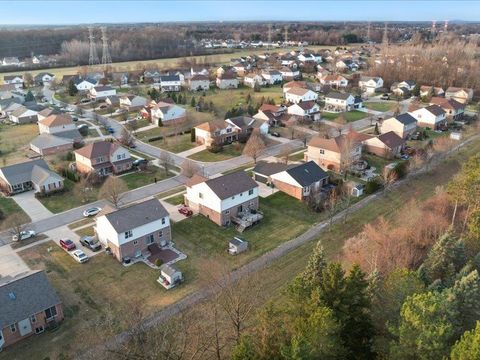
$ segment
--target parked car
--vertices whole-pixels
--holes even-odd
[[[107,127],[107,131],[111,134],[114,134],[115,130],[111,127]]]
[[[72,117],[72,121],[76,122],[77,121],[79,120],[78,117]]]
[[[385,93],[381,95],[380,99],[384,100],[388,100],[390,99],[390,95],[386,93]]]
[[[70,251],[76,249],[76,245],[75,244],[72,240],[68,239],[61,239],[59,242],[60,246],[64,249],[68,251]]]
[[[97,215],[102,209],[98,207],[93,207],[88,209],[87,209],[83,212],[83,216],[85,217],[89,217]]]
[[[12,240],[15,241],[20,241],[28,239],[36,236],[36,232],[32,230],[28,230],[30,231],[21,231],[19,234],[13,235]]]
[[[101,245],[98,241],[98,240],[91,236],[85,236],[80,239],[81,246],[82,245],[90,249],[93,251],[98,251],[101,249]]]
[[[72,254],[73,257],[77,262],[82,263],[83,263],[89,260],[88,256],[81,250],[75,250]]]
[[[143,165],[147,165],[148,162],[149,161],[143,158],[139,158],[135,160],[134,160],[132,164],[133,164],[133,166],[137,167]]]
[[[281,137],[281,135],[277,132],[271,132],[270,134],[275,137]]]
[[[185,216],[189,217],[193,215],[193,211],[187,207],[185,206],[183,206],[178,209],[179,213]]]

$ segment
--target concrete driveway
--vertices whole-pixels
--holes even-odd
[[[265,198],[279,191],[277,188],[273,188],[263,183],[257,181],[257,183],[259,186],[259,196],[263,198]]]
[[[187,217],[183,215],[178,212],[179,205],[173,205],[165,201],[161,200],[160,201],[161,203],[165,208],[168,212],[171,220],[175,222],[178,222],[186,219]]]
[[[33,191],[30,191],[22,193],[12,196],[12,197],[16,203],[20,206],[31,219],[32,223],[33,222],[41,220],[51,217],[53,214],[46,208],[43,205],[38,199],[36,199]]]
[[[62,226],[55,229],[45,232],[45,234],[59,246],[59,239],[69,239],[73,241],[78,249],[82,250],[89,258],[103,252],[102,251],[104,250],[103,246],[101,251],[94,252],[88,248],[81,245],[80,240],[80,236],[78,235],[72,230],[66,226]]]
[[[0,246],[0,278],[10,276],[12,277],[30,270],[29,268],[19,255],[9,246]]]

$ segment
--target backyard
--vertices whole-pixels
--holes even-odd
[[[364,105],[367,108],[371,110],[382,112],[386,112],[392,110],[395,106],[395,104],[390,102],[365,102]]]
[[[38,134],[38,126],[34,124],[14,125],[4,124],[0,124],[0,157],[2,166],[13,164],[20,162],[26,161],[28,160],[27,155],[30,151],[30,143]]]
[[[191,142],[191,136],[190,132],[185,134],[170,137],[166,137],[160,140],[155,141],[148,143],[150,144],[171,152],[175,153],[179,153],[188,150],[197,146],[196,142]]]
[[[354,110],[350,111],[341,113],[323,112],[321,114],[321,118],[324,120],[337,121],[340,115],[342,114],[344,118],[347,123],[356,121],[365,118],[370,115],[368,115],[368,113],[357,110]]]

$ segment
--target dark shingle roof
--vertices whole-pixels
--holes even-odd
[[[439,116],[445,114],[445,112],[439,105],[433,104],[434,105],[427,106],[425,109],[431,113],[436,116]]]
[[[319,181],[328,177],[328,174],[324,171],[313,161],[309,161],[309,162],[299,165],[285,171],[302,186],[308,186]]]
[[[416,123],[417,121],[415,118],[408,113],[405,113],[403,114],[398,115],[394,118],[396,119],[400,122],[405,125],[410,125],[408,124]]]
[[[180,77],[177,75],[166,75],[164,76],[160,76],[160,82],[169,82],[180,81]]]
[[[257,183],[243,171],[239,171],[208,180],[205,182],[216,195],[222,200],[258,187]]]
[[[261,161],[256,164],[257,165],[253,168],[253,172],[256,173],[263,175],[268,176],[284,171],[292,167],[297,166],[295,165],[287,165],[283,163],[273,162]]]
[[[392,131],[385,133],[378,136],[378,139],[381,141],[391,149],[393,149],[405,143],[404,139],[399,136],[395,133],[395,132]]]
[[[50,171],[48,166],[44,159],[38,159],[30,161],[7,166],[0,169],[0,171],[8,182],[12,185],[24,182],[32,181],[32,171],[35,166],[37,166],[49,171]]]
[[[151,199],[125,208],[123,208],[105,215],[108,220],[117,232],[118,233],[122,233],[158,220],[168,216],[168,213],[158,199]]]
[[[239,116],[237,117],[230,118],[227,120],[229,120],[234,124],[240,128],[246,128],[251,125],[254,120],[253,118],[246,116]]]
[[[327,96],[326,94],[326,98],[331,98],[343,100],[349,99],[348,98],[352,95],[348,93],[330,92]]]
[[[13,279],[0,285],[0,329],[4,327],[30,317],[32,315],[45,310],[62,302],[49,282],[44,271],[35,271]]]

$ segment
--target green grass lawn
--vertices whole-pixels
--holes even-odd
[[[174,175],[171,171],[167,177],[164,170],[156,166],[150,166],[148,170],[141,171],[137,171],[121,176],[121,178],[127,185],[130,190],[133,189],[154,183],[156,178],[158,182],[159,181],[165,179]]]
[[[214,162],[226,160],[242,155],[244,145],[237,143],[235,144],[227,145],[223,147],[223,150],[217,153],[212,153],[207,149],[189,156],[189,158],[195,160],[205,162]]]
[[[66,191],[58,193],[55,193],[49,196],[39,198],[39,201],[49,210],[53,213],[58,213],[80,206],[84,204],[83,199],[81,194],[74,191],[74,187],[75,183],[68,179],[64,179],[64,186]],[[97,200],[99,187],[93,187],[89,195],[87,203]]]
[[[184,193],[182,193],[168,198],[163,201],[165,201],[170,204],[175,205],[179,205],[184,203]]]
[[[364,105],[367,108],[376,111],[382,112],[386,112],[392,110],[395,105],[394,103],[382,102],[365,102]]]
[[[179,153],[188,150],[197,146],[196,142],[191,142],[191,134],[187,133],[188,134],[179,135],[171,137],[167,137],[161,140],[150,142],[150,144],[158,147],[165,150],[175,153]]]
[[[343,115],[347,123],[356,121],[364,118],[368,116],[368,113],[356,110],[352,110],[352,111],[341,113],[322,112],[321,117],[323,119],[332,121],[336,121],[340,114],[344,114]]]
[[[0,195],[0,210],[3,214],[4,218],[0,222],[0,230],[5,230],[8,226],[8,219],[14,214],[18,214],[23,223],[27,223],[31,221],[30,217],[22,210],[12,198],[6,198]]]
[[[390,160],[385,159],[373,154],[363,154],[362,156],[364,160],[366,160],[371,167],[375,167],[378,174],[382,174],[383,170],[384,167],[388,164],[392,162],[394,162],[394,160],[388,161]]]

